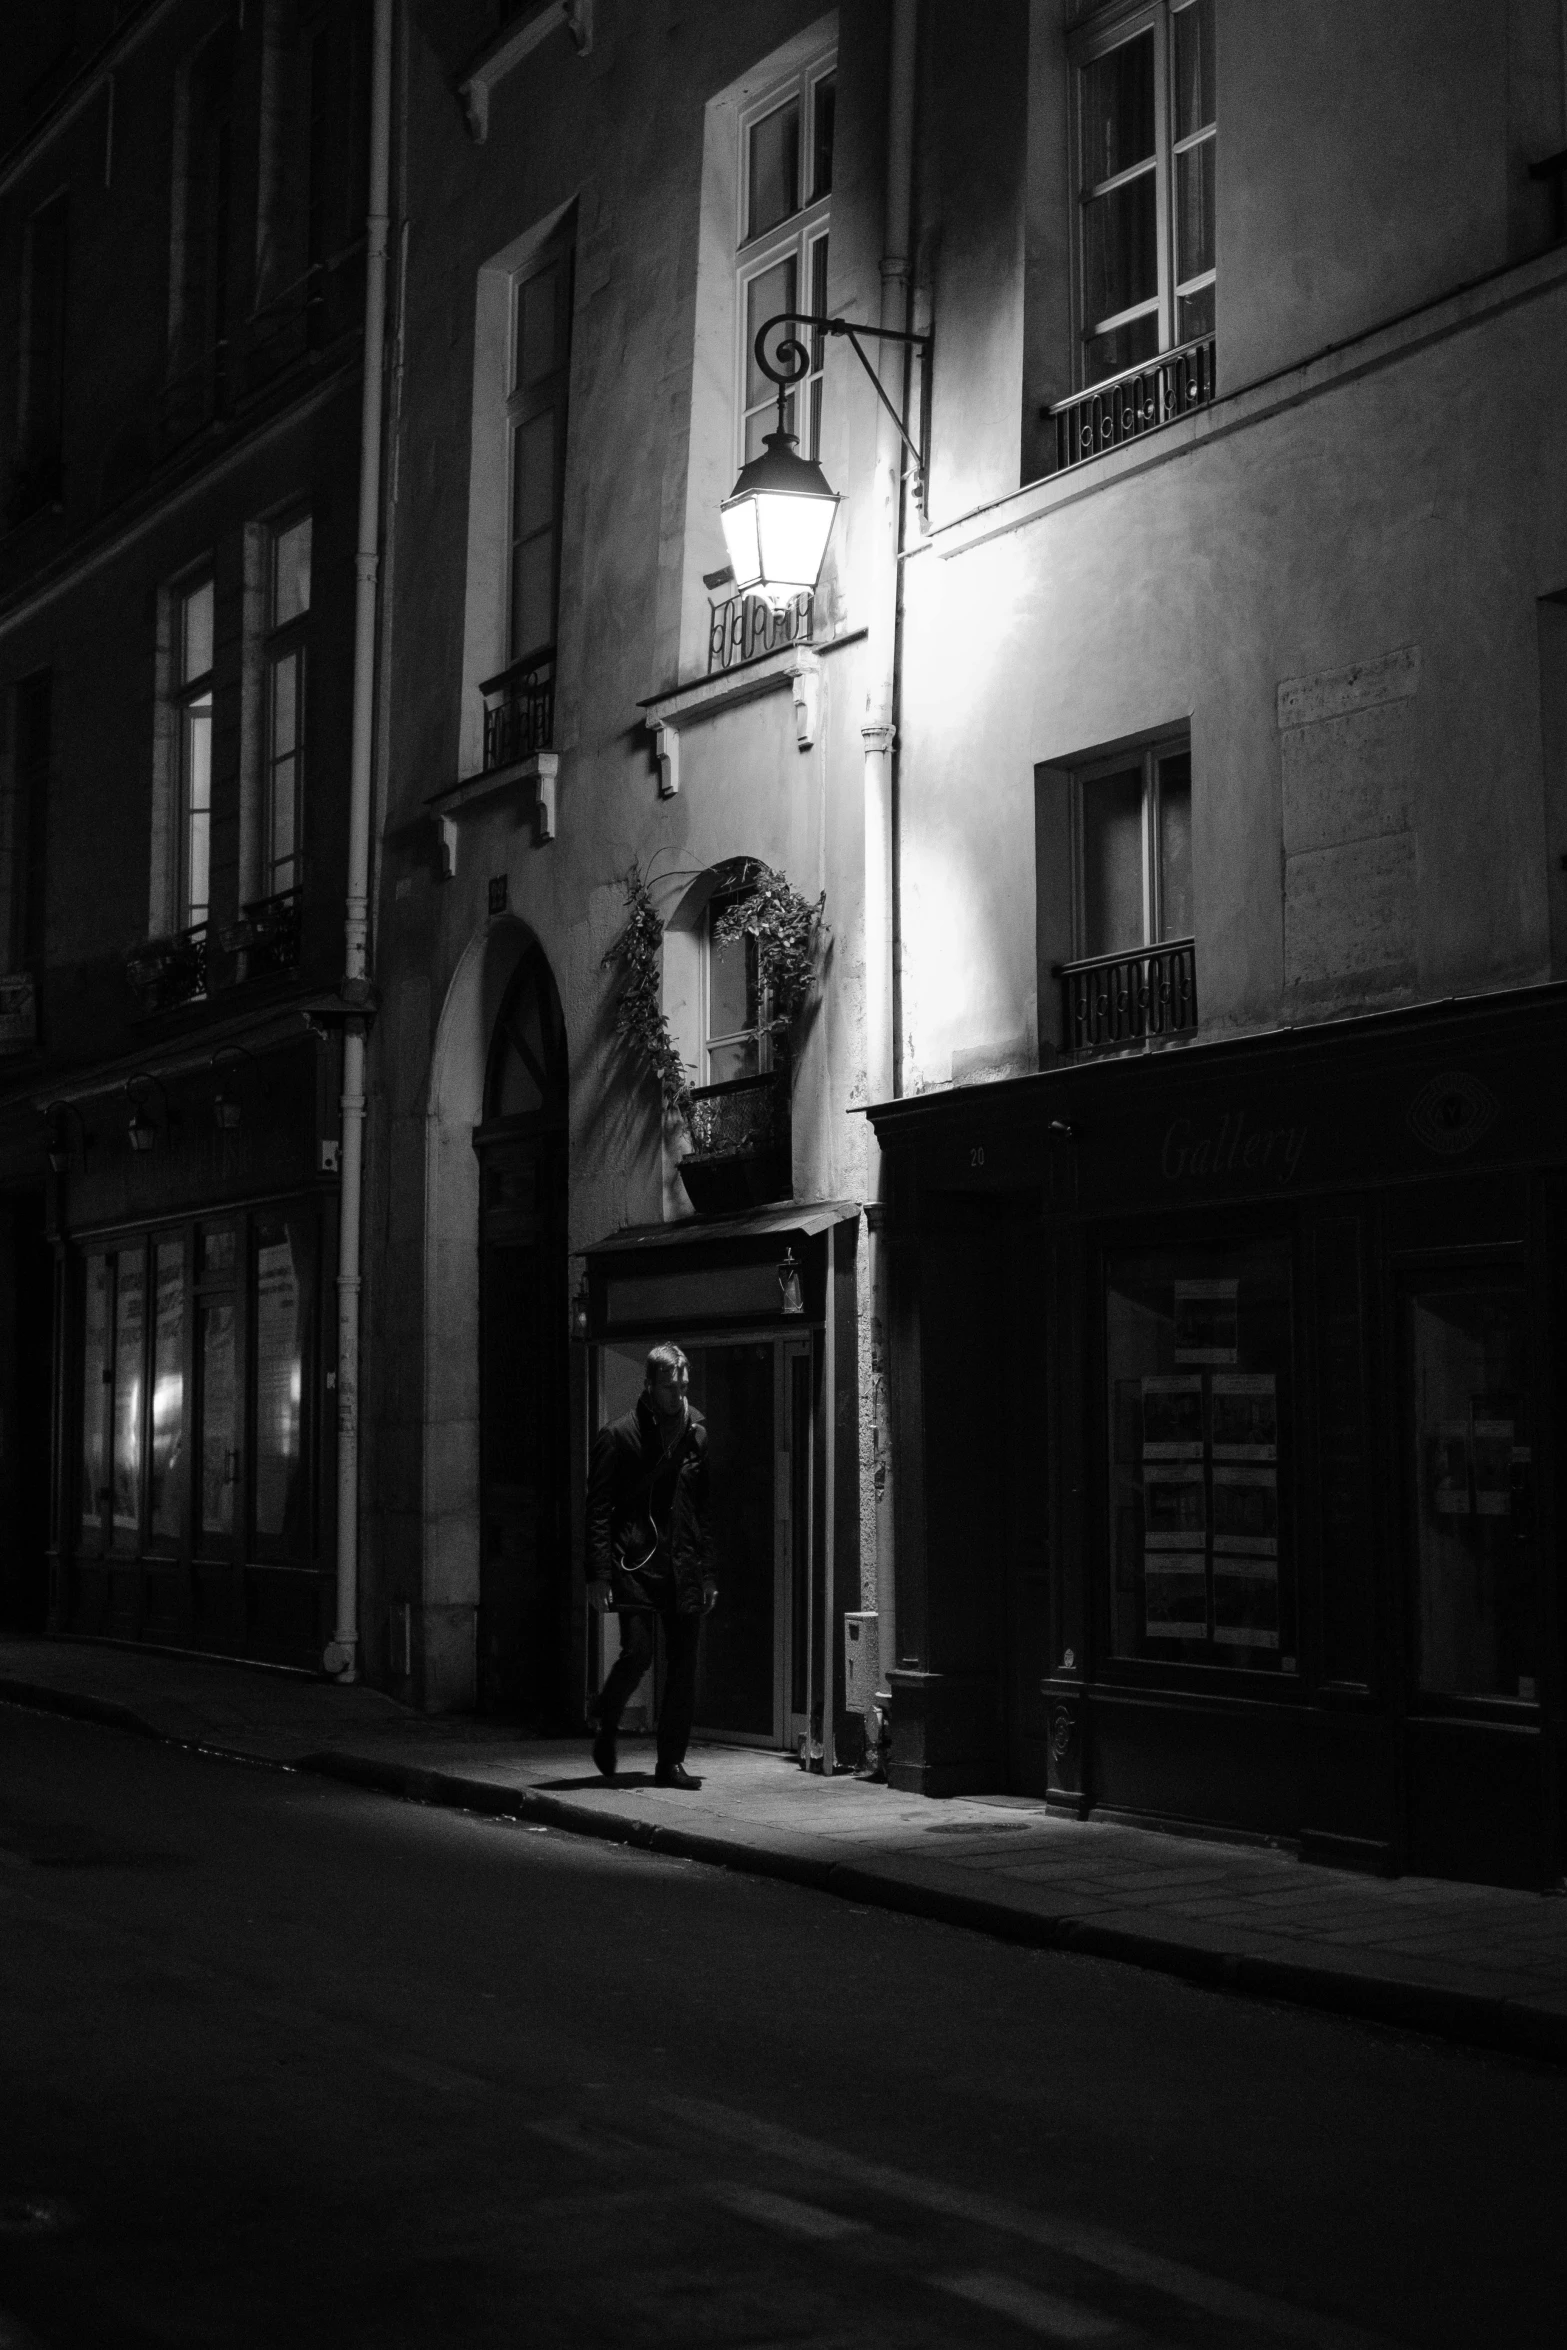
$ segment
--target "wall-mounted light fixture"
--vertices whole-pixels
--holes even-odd
[[[731,493],[720,508],[737,594],[758,596],[778,611],[816,587],[839,501],[816,462],[796,454],[797,436],[788,430],[787,402],[790,388],[808,377],[813,361],[807,344],[788,335],[769,353],[766,339],[778,326],[793,325],[848,339],[913,460],[912,483],[917,504],[924,510],[924,463],[921,449],[911,439],[858,338],[863,334],[917,348],[923,357],[928,385],[931,336],[808,314],[785,312],[766,320],[754,339],[754,354],[761,372],[778,386],[778,427],[764,438],[763,453],[743,466]]]
[[[781,1312],[786,1317],[803,1317],[805,1310],[800,1270],[791,1247],[787,1247],[784,1259],[776,1267],[781,1299]]]
[[[573,1297],[570,1315],[570,1333],[573,1340],[584,1341],[588,1338],[590,1330],[590,1294],[588,1277],[585,1271],[579,1281]]]
[[[70,1137],[66,1120],[74,1118],[77,1126],[83,1163],[90,1139],[80,1110],[73,1102],[57,1100],[49,1104],[45,1112],[46,1134],[46,1151],[49,1165],[55,1176],[63,1176],[69,1171],[71,1160]]]
[[[213,1055],[210,1065],[214,1078],[213,1110],[215,1122],[220,1130],[228,1132],[238,1129],[242,1122],[242,1104],[237,1088],[238,1069],[234,1067],[220,1068],[220,1064],[242,1061],[253,1062],[253,1056],[244,1046],[230,1045],[221,1048]]]
[[[164,1124],[168,1122],[167,1097],[160,1080],[148,1072],[135,1072],[126,1080],[125,1089],[128,1104],[127,1135],[132,1151],[138,1154],[149,1153],[155,1145],[158,1130],[147,1111],[142,1090],[149,1086],[156,1087],[164,1106]]]

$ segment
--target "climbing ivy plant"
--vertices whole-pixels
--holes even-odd
[[[824,932],[825,892],[810,902],[782,874],[759,862],[744,867],[740,883],[747,893],[724,909],[713,929],[717,944],[731,945],[748,936],[756,941],[758,987],[767,1015],[763,1026],[786,1058],[790,1032],[806,1007],[816,978],[818,954]],[[635,859],[621,879],[627,920],[603,957],[603,968],[619,967],[624,977],[611,1014],[614,1032],[645,1064],[658,1081],[666,1114],[690,1127],[693,1114],[691,1071],[680,1057],[662,1007],[662,954],[665,924],[654,903],[647,877]]]
[[[784,875],[760,863],[747,868],[741,884],[750,893],[726,907],[713,928],[716,943],[729,946],[748,936],[756,942],[758,986],[767,1015],[764,1025],[778,1047],[787,1050],[790,1033],[805,1007],[815,982],[825,903],[824,891],[814,902],[806,900]]]
[[[666,1113],[688,1125],[691,1117],[691,1073],[679,1056],[662,1007],[662,948],[665,925],[652,900],[650,889],[639,863],[635,859],[621,879],[627,920],[602,959],[604,968],[620,965],[624,975],[612,1016],[614,1033],[642,1059],[658,1080]]]

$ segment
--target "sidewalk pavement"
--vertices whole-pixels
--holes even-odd
[[[416,1800],[500,1815],[789,1880],[832,1894],[1037,1946],[1098,1955],[1173,1973],[1193,1982],[1298,2003],[1550,2061],[1567,2061],[1567,1899],[1414,1877],[1385,1880],[1304,1863],[1284,1848],[1224,1843],[1048,1814],[1036,1799],[999,1796],[933,1802],[855,1780],[804,1774],[790,1756],[713,1744],[694,1745],[688,1763],[704,1782],[694,1794],[654,1787],[652,1741],[624,1739],[615,1783],[594,1773],[586,1739],[524,1740],[489,1720],[416,1715],[379,1692],[202,1658],[71,1641],[0,1638],[0,1699],[92,1720],[210,1754],[313,1772]]]

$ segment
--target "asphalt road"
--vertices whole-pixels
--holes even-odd
[[[0,2350],[404,2348],[718,2350],[1066,2342],[1188,2345],[1561,2344],[1567,2296],[1567,2074],[1189,1988],[1112,1963],[1020,1950],[758,1879],[220,1762],[0,1705]]]

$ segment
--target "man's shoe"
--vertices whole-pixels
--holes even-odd
[[[592,1743],[592,1759],[600,1774],[608,1779],[613,1779],[616,1774],[617,1764],[616,1740],[613,1732],[607,1728],[602,1728]]]
[[[702,1781],[685,1770],[681,1764],[658,1766],[655,1772],[655,1785],[690,1790],[700,1789]]]

